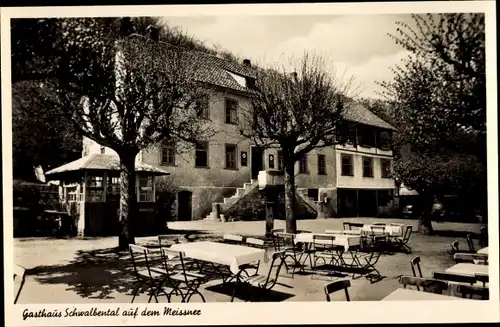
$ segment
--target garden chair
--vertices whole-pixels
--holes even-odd
[[[297,230],[297,234],[309,233],[313,233],[311,231],[307,230]]]
[[[448,290],[448,283],[445,281],[435,279],[418,277],[412,276],[400,276],[400,283],[404,285],[404,289],[408,286],[415,286],[419,292],[421,287],[424,292],[440,294],[444,294],[442,293]]]
[[[206,302],[203,294],[199,291],[199,287],[206,281],[206,276],[204,275],[187,271],[184,262],[184,256],[182,252],[169,249],[170,248],[162,248],[163,256],[167,261],[180,262],[180,266],[173,264],[167,264],[165,265],[171,269],[167,273],[172,285],[173,290],[170,294],[171,297],[172,293],[181,294],[181,303],[187,303],[193,295],[198,294],[201,298],[203,302]]]
[[[13,277],[15,288],[15,295],[14,304],[16,304],[21,293],[23,287],[25,283],[26,269],[18,265],[14,265],[14,272]]]
[[[372,224],[375,226],[385,226],[388,224],[386,223],[380,222],[376,222]]]
[[[456,240],[451,243],[452,253],[453,255],[458,252],[459,252],[459,242]]]
[[[285,233],[277,233],[276,235],[279,241],[280,246],[277,251],[284,251],[284,255],[283,259],[285,267],[288,273],[290,272],[289,267],[286,261],[288,258],[292,259],[292,279],[298,266],[302,271],[303,267],[301,261],[303,252],[299,251],[295,243],[295,234]]]
[[[343,222],[343,230],[351,230],[351,226],[350,222]]]
[[[454,255],[454,259],[456,263],[467,262],[471,263],[487,265],[488,263],[488,256],[487,254],[473,253],[455,253]]]
[[[416,256],[410,260],[412,272],[413,272],[413,276],[416,277],[423,277],[420,265],[421,260],[420,256]],[[417,267],[419,275],[417,276],[417,275],[415,267],[416,269]]]
[[[405,231],[403,237],[397,237],[393,238],[392,243],[394,246],[398,248],[403,250],[406,254],[411,254],[412,250],[411,249],[408,245],[412,232],[412,227],[414,226],[409,225],[405,227]]]
[[[249,246],[261,249],[264,249],[264,244],[265,244],[264,240],[259,239],[255,238],[248,238],[245,240],[245,244]],[[257,274],[260,266],[260,261],[257,261],[257,263],[250,263],[244,264],[239,267],[242,270],[249,276],[248,272],[246,271],[249,269],[255,269],[255,273],[253,275]]]
[[[364,223],[358,222],[350,222],[350,227],[352,230],[353,226],[355,228],[362,228],[364,225]]]
[[[472,234],[468,234],[466,237],[470,253],[476,253],[476,252],[473,240],[473,236]]]
[[[363,252],[357,250],[353,255],[358,268],[361,270],[360,276],[356,277],[356,272],[353,272],[352,278],[355,279],[359,278],[363,276],[373,284],[374,283],[383,279],[383,277],[375,266],[378,262],[380,258],[383,251],[383,247],[385,246],[385,236],[376,236],[373,242],[363,248]]]
[[[154,296],[157,303],[159,302],[157,296],[161,290],[167,297],[167,299],[170,303],[170,295],[161,289],[162,283],[163,285],[167,276],[163,273],[151,270],[150,261],[148,257],[150,251],[148,248],[132,244],[130,244],[129,249],[136,279],[133,295],[131,303],[133,303],[141,287],[147,286],[150,294],[148,301],[149,304]]]
[[[271,263],[267,275],[261,275],[257,274],[252,276],[246,277],[241,276],[241,281],[248,286],[253,286],[258,288],[258,293],[256,294],[260,300],[265,296],[265,293],[271,290],[277,284],[279,276],[282,266],[284,263],[285,251],[280,251],[273,253]],[[233,295],[231,301],[233,301],[235,294],[233,290]],[[252,292],[247,292],[250,294]]]
[[[471,275],[460,274],[443,272],[434,272],[433,274],[433,278],[435,279],[458,283],[463,283],[472,285],[476,283],[476,277]]]
[[[340,280],[329,284],[324,287],[325,294],[326,296],[326,301],[331,303],[331,299],[330,295],[338,291],[343,290],[344,290],[346,299],[346,301],[350,301],[350,299],[348,289],[351,285],[350,281],[348,280]]]
[[[458,293],[462,294],[462,298],[466,298],[468,295],[471,300],[475,296],[477,296],[481,298],[481,300],[488,300],[489,298],[489,288],[485,287],[476,286],[460,284],[457,289]]]
[[[229,234],[224,234],[223,237],[223,242],[230,244],[235,244],[240,245],[242,242],[243,244],[244,239],[241,235]]]
[[[343,234],[344,231],[342,230],[333,230],[327,229],[329,230],[325,230],[325,234],[335,234],[339,235]]]
[[[312,279],[316,270],[318,260],[322,259],[325,265],[338,265],[338,260],[334,257],[337,252],[336,247],[334,243],[335,239],[335,235],[313,235],[313,247],[307,255],[309,257],[310,265],[313,270]],[[314,256],[314,260],[311,259],[311,256]]]
[[[279,243],[280,241],[281,240],[277,238],[276,234],[279,233],[283,233],[284,231],[284,229],[273,229],[271,230],[271,234],[274,250],[275,251],[279,251],[282,245]]]

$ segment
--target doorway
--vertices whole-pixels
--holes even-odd
[[[253,146],[251,148],[251,178],[253,179],[257,179],[258,177],[259,171],[263,170],[264,169],[263,160],[263,150],[257,147]]]
[[[191,221],[192,219],[192,192],[188,191],[180,191],[178,194],[178,221]]]

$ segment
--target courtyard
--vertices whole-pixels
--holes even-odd
[[[27,269],[26,281],[18,301],[21,304],[56,303],[130,303],[135,279],[134,269],[128,252],[115,253],[114,249],[118,243],[117,237],[102,237],[98,238],[71,238],[67,239],[45,238],[18,238],[14,240],[15,263]],[[292,277],[285,269],[281,271],[276,285],[261,301],[325,301],[324,287],[329,283],[341,279],[349,279],[351,283],[349,291],[351,301],[379,301],[400,287],[399,277],[403,275],[412,275],[410,260],[415,256],[420,256],[423,277],[431,277],[433,271],[443,271],[455,264],[451,250],[451,243],[457,239],[461,251],[467,250],[466,234],[479,234],[482,224],[441,222],[434,222],[435,235],[429,236],[416,233],[417,221],[400,219],[362,218],[341,219],[298,220],[298,229],[322,234],[325,230],[342,230],[344,222],[361,222],[367,225],[376,222],[399,223],[413,226],[413,232],[408,244],[412,250],[411,255],[400,252],[389,254],[382,254],[376,266],[383,278],[379,281],[372,283],[365,278],[352,279],[348,276],[312,276],[308,274],[296,274]],[[181,242],[214,241],[221,241],[224,234],[237,234],[246,237],[264,238],[265,221],[231,222],[189,221],[191,222],[170,222],[169,226],[173,239],[178,237]],[[214,279],[200,286],[200,291],[208,302],[230,302],[232,293],[231,288],[223,286]],[[153,236],[137,238],[136,244],[154,248],[158,246],[158,238]],[[149,297],[147,293],[140,293],[134,303],[146,303]],[[343,291],[332,294],[332,301],[344,301],[345,297]],[[258,273],[266,274],[270,263],[262,263]],[[274,228],[284,228],[286,222],[276,219]],[[245,294],[237,294],[234,301],[246,301]],[[190,302],[202,301],[199,297],[193,296]],[[167,298],[159,296],[159,302],[167,302]],[[266,250],[272,253],[272,245],[268,245]],[[173,297],[171,302],[180,302],[179,298]]]

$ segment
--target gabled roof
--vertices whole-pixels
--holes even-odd
[[[344,110],[343,116],[346,120],[358,123],[376,127],[385,129],[396,130],[393,126],[388,123],[380,118],[363,105],[358,103],[354,102]]]
[[[101,154],[92,154],[53,169],[46,173],[47,177],[53,179],[57,176],[68,173],[78,171],[92,170],[113,171],[120,171],[120,160],[117,155]],[[170,173],[151,165],[140,162],[136,162],[136,171],[141,172],[149,172],[158,175],[169,175]]]
[[[200,51],[190,50],[184,52],[191,57],[190,59],[194,64],[196,68],[196,77],[199,81],[221,87],[243,92],[249,92],[250,89],[241,85],[232,77],[230,73],[236,74],[244,78],[256,78],[256,70],[250,66],[243,65],[230,60],[225,59]],[[176,48],[186,50],[165,42],[159,41],[158,43],[166,47]],[[129,37],[145,38],[144,39],[149,40],[147,37],[137,34],[133,34]]]

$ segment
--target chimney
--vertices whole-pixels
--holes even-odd
[[[154,25],[149,25],[146,29],[147,34],[152,41],[158,42],[159,40],[159,27]]]
[[[247,66],[248,67],[252,66],[251,65],[251,63],[250,59],[244,59],[243,61],[243,65]]]

